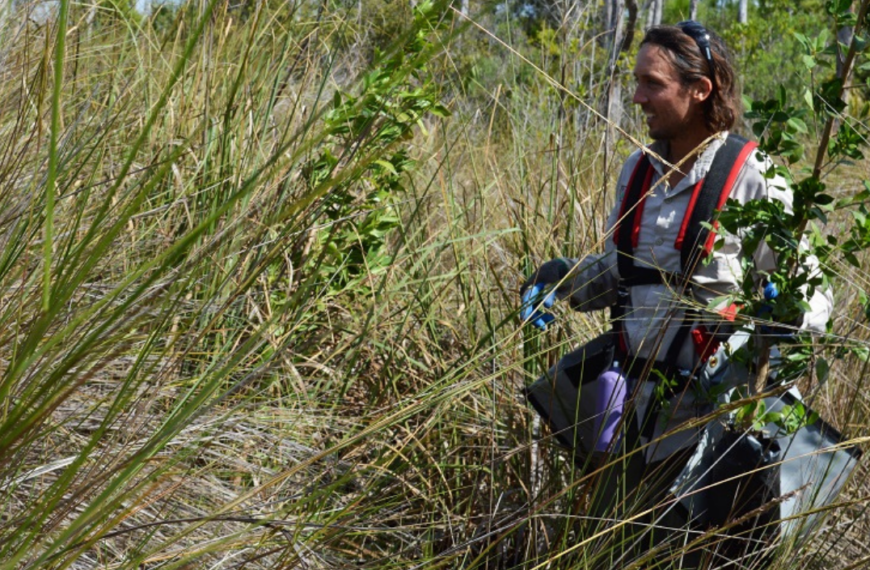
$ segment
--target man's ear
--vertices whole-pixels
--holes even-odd
[[[713,87],[712,81],[706,77],[700,77],[693,85],[692,97],[699,103],[707,100],[712,93]]]

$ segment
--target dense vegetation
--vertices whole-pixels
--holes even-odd
[[[596,478],[575,473],[567,456],[544,439],[518,391],[569,348],[607,327],[606,315],[559,313],[559,324],[541,335],[523,328],[517,316],[517,285],[534,265],[556,255],[581,256],[600,247],[616,169],[645,133],[630,103],[633,44],[620,52],[602,31],[599,3],[509,3],[469,8],[370,0],[353,4],[202,1],[139,15],[125,2],[59,3],[56,13],[18,2],[3,20],[0,97],[0,323],[0,568],[109,568],[534,567],[556,556],[561,567],[581,567],[608,554],[611,536],[578,543],[575,531]],[[870,411],[864,381],[868,353],[865,208],[866,62],[859,59],[842,105],[835,106],[835,152],[819,174],[833,201],[817,231],[838,302],[830,339],[809,356],[825,363],[823,384],[815,366],[804,381],[817,411],[849,435],[863,435]],[[738,24],[731,2],[701,2],[699,16],[734,46],[749,97],[772,103],[751,108],[770,128],[756,130],[798,180],[812,165],[828,115],[807,109],[828,78],[835,57],[814,39],[854,23],[835,19],[851,2],[765,0],[753,5],[747,24]],[[783,544],[775,568],[861,568],[868,563],[867,485],[863,465],[812,539],[798,549]],[[688,0],[665,3],[664,22],[685,18]]]

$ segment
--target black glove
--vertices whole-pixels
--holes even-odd
[[[526,321],[544,331],[549,323],[555,320],[554,316],[539,309],[541,305],[546,308],[550,308],[555,300],[554,286],[566,278],[570,270],[570,264],[561,257],[544,263],[523,284],[520,289],[522,305],[520,314],[522,321]]]
[[[558,284],[566,278],[570,271],[571,267],[570,263],[565,258],[556,258],[542,264],[522,285],[520,289],[520,295],[524,294],[528,288],[539,283],[545,286],[550,286]]]

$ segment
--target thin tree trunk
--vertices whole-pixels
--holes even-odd
[[[637,0],[626,0],[625,4],[628,12],[627,19],[623,28],[624,32],[624,36],[621,43],[621,51],[626,52],[630,50],[634,37],[634,32],[638,15],[638,5]]]
[[[662,6],[663,0],[646,0],[641,10],[646,13],[645,20],[645,28],[661,25],[662,15]]]
[[[652,4],[650,9],[651,21],[650,26],[657,26],[661,25],[662,21],[663,13],[663,0],[652,0]]]
[[[690,0],[689,13],[689,20],[696,20],[697,18],[698,0]]]
[[[603,32],[599,37],[599,42],[602,47],[608,48],[612,46],[612,39],[614,31],[613,21],[614,7],[614,0],[605,0],[602,5],[601,19]]]
[[[610,34],[611,59],[614,60],[618,52],[621,48],[624,37],[624,20],[623,15],[625,11],[625,0],[607,0],[610,5],[609,13],[610,19],[608,23],[608,29]]]
[[[607,127],[605,134],[605,156],[610,158],[616,134],[614,126],[621,125],[623,114],[622,89],[617,67],[619,55],[623,48],[626,34],[624,33],[625,25],[623,15],[625,11],[625,0],[607,0],[611,4],[610,11],[613,18],[610,28],[612,41],[610,45],[610,56],[609,69],[610,75],[607,93],[606,110]]]
[[[743,24],[748,24],[748,0],[739,0],[739,6],[738,23]]]

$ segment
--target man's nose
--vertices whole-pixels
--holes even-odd
[[[647,99],[640,88],[635,88],[632,101],[635,104],[642,104],[647,102]]]

